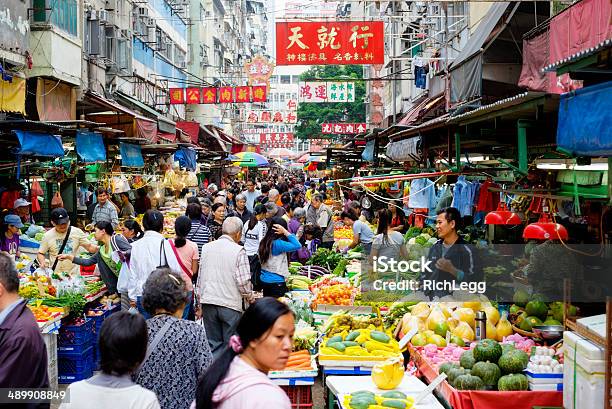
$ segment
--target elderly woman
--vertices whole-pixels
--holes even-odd
[[[303,233],[303,227],[305,222],[306,216],[306,210],[296,204],[292,204],[289,210],[289,214],[288,229],[290,233],[295,234],[299,241]]]
[[[152,272],[145,284],[143,291],[143,306],[153,317],[147,320],[148,332],[148,355],[140,369],[135,376],[135,381],[143,387],[153,391],[157,395],[161,409],[171,409],[188,408],[195,397],[198,378],[205,372],[212,362],[212,355],[204,327],[194,322],[181,319],[185,307],[189,301],[188,291],[181,275],[166,268],[159,268]]]

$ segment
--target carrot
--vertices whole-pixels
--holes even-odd
[[[293,366],[301,364],[305,362],[310,362],[310,358],[308,357],[303,357],[305,358],[289,359],[287,362],[287,366]]]
[[[305,355],[310,356],[310,352],[307,350],[299,350],[301,351],[296,351],[292,352],[290,356],[296,356]]]
[[[312,366],[310,362],[309,362],[302,364],[291,368],[295,369],[312,369]]]

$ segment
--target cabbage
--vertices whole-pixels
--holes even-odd
[[[423,246],[427,243],[428,239],[426,238],[422,235],[420,235],[415,239],[415,243],[420,245]]]
[[[409,239],[408,243],[409,245],[413,245],[416,244],[416,238],[412,237],[414,238]]]
[[[426,233],[422,233],[420,236],[420,237],[424,237],[427,241],[428,240],[432,238],[432,236]]]

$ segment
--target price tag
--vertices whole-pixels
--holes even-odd
[[[447,375],[444,373],[442,373],[431,382],[427,387],[427,388],[417,395],[414,402],[414,406],[416,406],[417,405],[429,395],[430,395],[437,386],[447,378]]]
[[[403,350],[407,345],[412,338],[413,337],[417,334],[418,330],[419,329],[415,327],[410,330],[399,342],[399,346],[400,350]]]

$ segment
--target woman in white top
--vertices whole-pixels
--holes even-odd
[[[404,238],[402,234],[391,227],[392,217],[391,211],[387,209],[381,209],[378,214],[378,225],[377,234],[373,240],[371,255],[373,257],[377,257],[377,264],[386,263],[392,259],[398,262],[402,259],[407,259],[408,253],[406,246],[404,244]]]
[[[88,409],[94,407],[98,409],[159,409],[160,405],[154,392],[144,388],[132,381],[131,375],[141,364],[145,360],[148,339],[146,322],[141,315],[123,311],[114,314],[105,320],[101,328],[99,340],[99,345],[101,357],[101,372],[88,379],[71,384],[68,388],[64,402],[60,405],[60,409]]]
[[[241,242],[242,241],[245,251],[249,259],[253,289],[258,291],[260,288],[259,277],[261,266],[258,255],[260,242],[262,241],[266,234],[267,230],[267,226],[265,221],[266,217],[266,210],[265,206],[261,204],[257,204],[254,208],[253,213],[248,223],[244,223]]]

